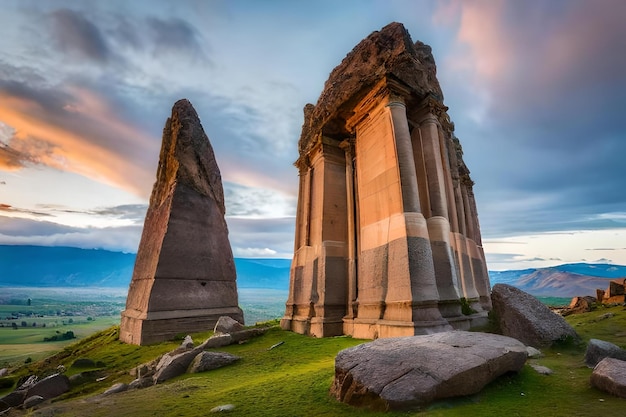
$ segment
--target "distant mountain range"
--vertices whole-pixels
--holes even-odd
[[[596,296],[596,289],[607,289],[609,279],[626,277],[626,266],[603,264],[576,263],[544,268],[504,271],[489,271],[491,284],[504,283],[512,285],[536,296],[557,297],[570,297],[587,295]]]
[[[103,250],[92,250],[64,247],[20,246],[0,245],[0,286],[53,287],[128,287],[134,267],[135,255]],[[626,277],[626,266],[603,264],[575,263],[546,268],[504,271],[490,271],[491,284],[504,283],[513,285],[536,296],[569,297],[594,294],[597,288],[606,289],[609,279],[622,277]],[[271,259],[235,258],[238,288],[249,288],[288,289],[289,282],[290,259]]]
[[[132,276],[136,255],[104,250],[93,250],[64,247],[20,246],[0,245],[0,286],[49,287],[128,287]],[[238,288],[249,288],[288,289],[289,280],[290,259],[259,259],[235,258]]]

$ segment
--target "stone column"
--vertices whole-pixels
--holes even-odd
[[[358,243],[358,238],[356,233],[355,214],[356,213],[355,190],[354,184],[355,178],[353,166],[354,162],[354,141],[349,139],[340,143],[340,147],[345,151],[346,190],[347,226],[347,250],[348,254],[347,267],[348,292],[347,305],[347,313],[344,322],[344,333],[351,334],[353,325],[352,320],[356,317],[358,308],[357,295],[357,271],[356,258]]]
[[[414,155],[406,112],[405,103],[392,99],[386,106],[390,113],[402,195],[403,216],[397,220],[403,220],[405,237],[389,241],[388,282],[384,320],[400,322],[411,321],[416,334],[427,333],[433,328],[444,329],[448,327],[437,308],[439,297],[427,224],[421,212]],[[395,329],[389,329],[387,334],[381,325],[381,335],[385,337],[394,335]],[[408,261],[408,271],[403,271],[402,265]]]
[[[459,292],[456,286],[458,279],[450,242],[450,227],[448,215],[445,186],[445,176],[441,151],[439,131],[440,127],[437,119],[427,108],[419,123],[419,129],[415,129],[413,134],[420,136],[428,180],[428,184],[432,217],[427,219],[428,231],[430,236],[435,270],[440,300],[439,307],[442,315],[450,321],[461,316],[461,310],[459,300]],[[460,323],[457,327],[466,328],[466,324]]]

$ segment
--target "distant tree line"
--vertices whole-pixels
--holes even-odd
[[[57,331],[57,334],[53,336],[49,337],[44,337],[44,342],[49,342],[67,340],[75,339],[76,337],[73,331],[68,331],[64,333]]]

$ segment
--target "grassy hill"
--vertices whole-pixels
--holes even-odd
[[[70,367],[77,358],[89,358],[107,364],[101,371],[108,376],[104,381],[77,388],[46,407],[30,412],[30,416],[182,416],[205,416],[212,407],[232,403],[237,407],[227,414],[234,416],[376,416],[547,416],[554,417],[598,415],[609,416],[623,416],[624,400],[596,390],[589,386],[590,370],[583,363],[584,347],[563,347],[544,350],[545,357],[531,361],[551,368],[555,373],[549,376],[539,375],[527,365],[520,373],[499,378],[477,395],[436,404],[420,412],[379,413],[356,409],[338,402],[328,394],[334,371],[334,358],[339,350],[364,342],[347,337],[316,339],[273,328],[265,335],[241,345],[235,345],[219,349],[241,356],[242,360],[232,366],[203,373],[183,376],[161,385],[108,397],[95,396],[116,382],[128,382],[133,379],[128,370],[176,347],[178,341],[143,347],[122,344],[117,339],[118,328],[113,327],[68,347],[48,359],[25,366],[15,373],[19,375],[55,369],[60,363],[67,367],[69,375],[83,370]],[[626,310],[622,306],[600,309],[586,314],[567,316],[568,320],[585,340],[595,337],[626,347]],[[194,340],[199,343],[211,334],[194,334]],[[278,342],[285,344],[271,350],[267,349]],[[603,318],[608,311],[613,317]]]

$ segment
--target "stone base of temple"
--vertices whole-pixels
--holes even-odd
[[[422,335],[454,330],[446,321],[431,321],[409,322],[379,320],[365,319],[344,319],[344,333],[358,339],[370,339]]]
[[[301,334],[317,337],[330,337],[344,335],[343,325],[344,325],[342,320],[334,320],[315,317],[312,318],[304,317],[299,318],[295,317],[291,318],[285,317],[281,319],[280,325],[282,329],[295,332]]]
[[[471,323],[471,328],[474,329],[485,327],[489,324],[488,312],[484,311],[477,313],[467,317],[471,318],[470,319]]]
[[[228,316],[244,324],[244,318],[242,310],[238,307],[229,307],[227,308],[219,308],[195,310],[180,310],[157,312],[152,312],[147,315],[134,310],[123,310],[120,329],[120,340],[126,343],[138,345],[147,345],[174,339],[176,335],[201,332],[212,330],[220,316]]]

